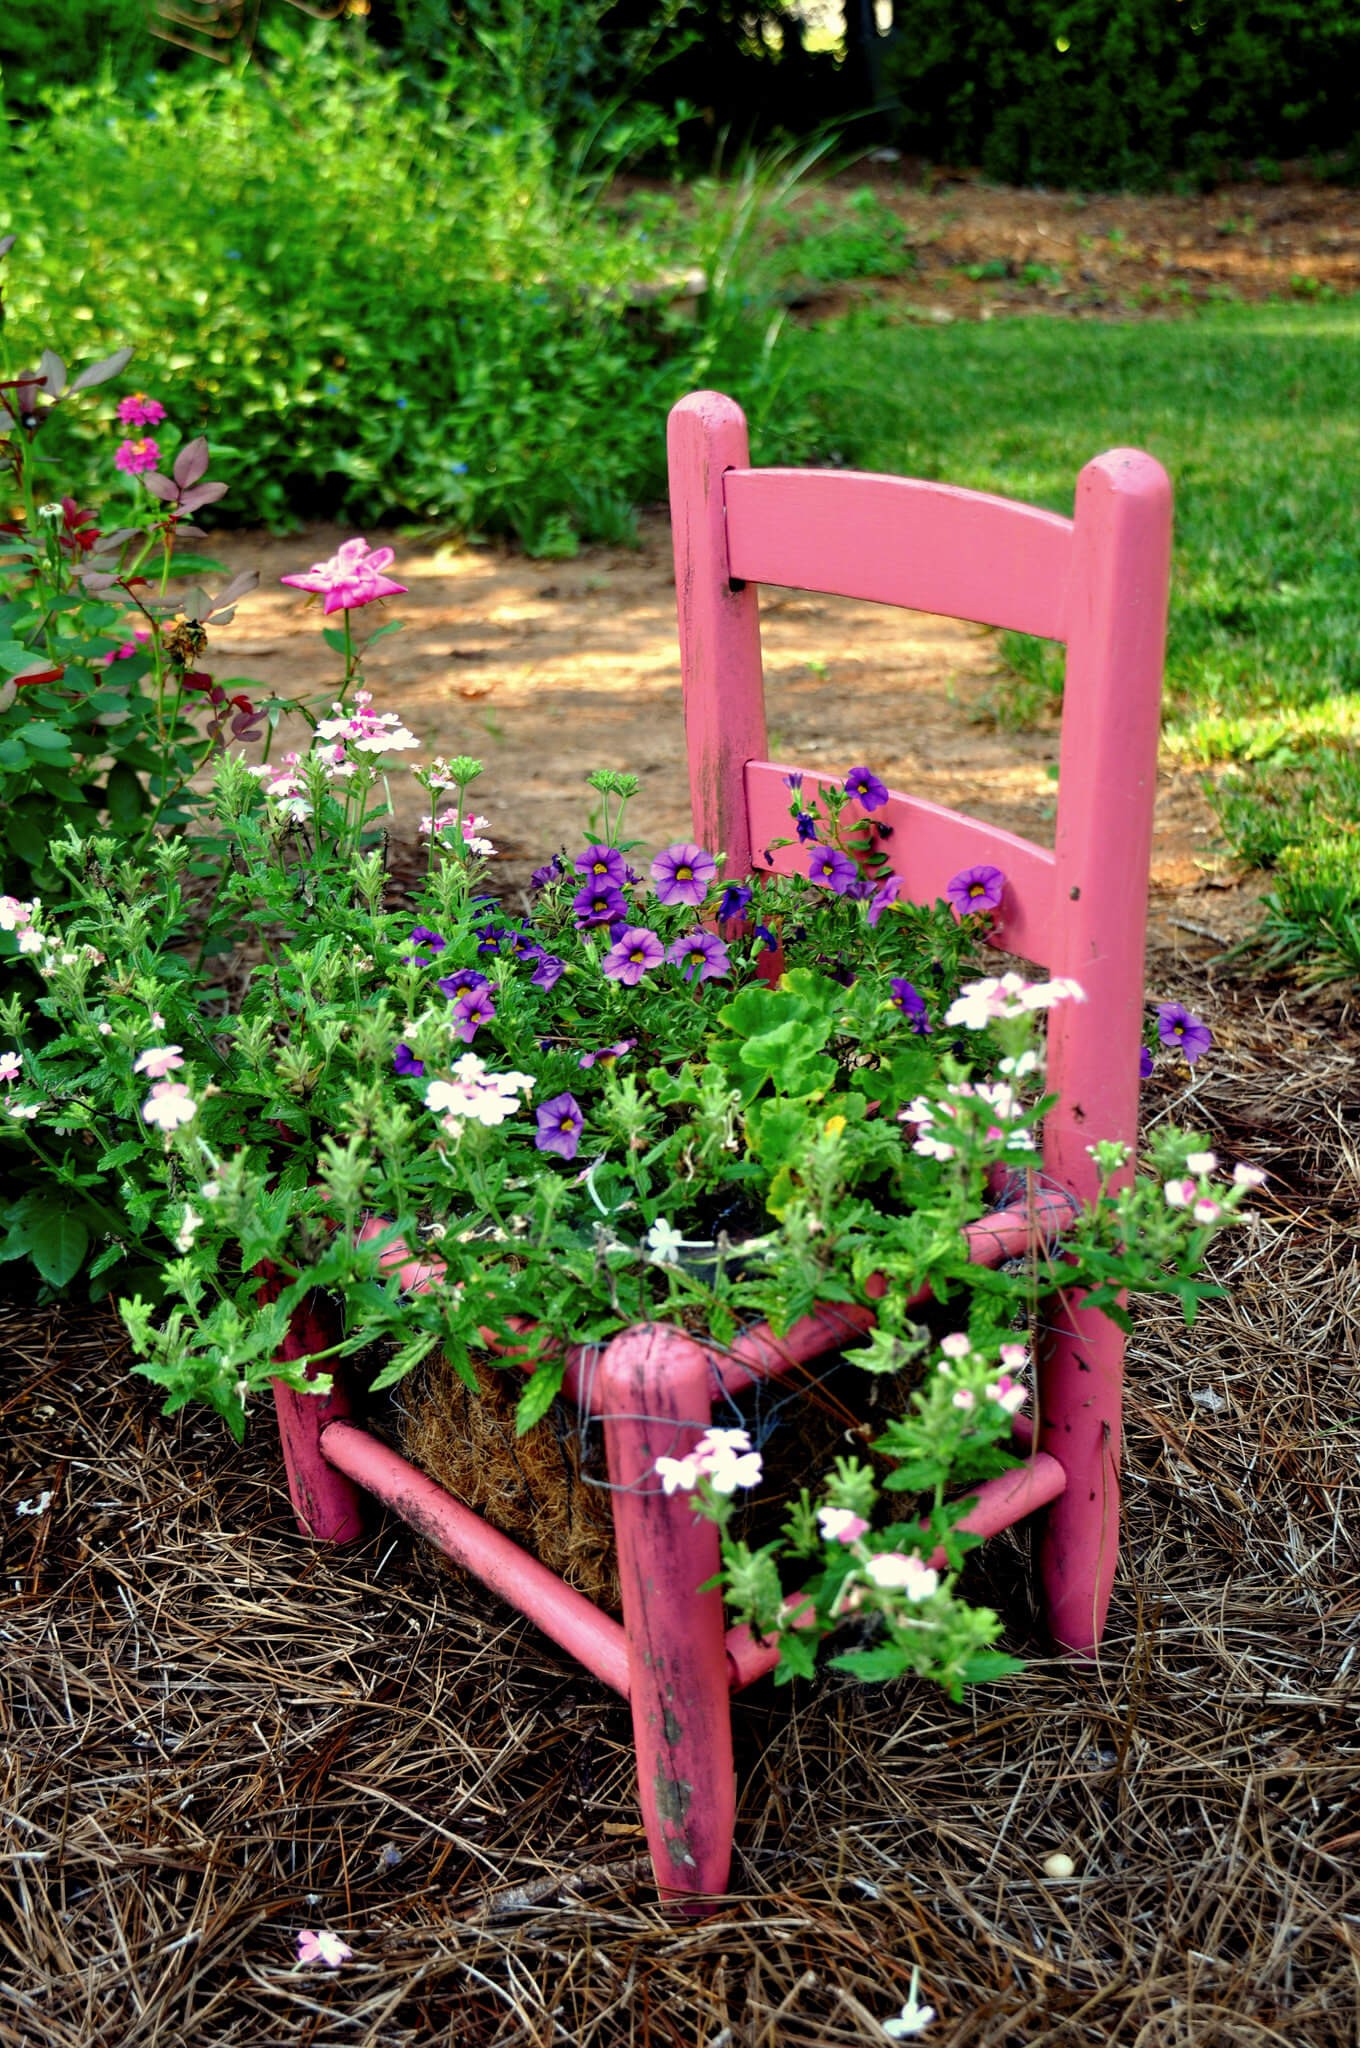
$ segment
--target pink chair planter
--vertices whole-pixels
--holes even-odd
[[[681,641],[696,837],[727,854],[726,875],[736,879],[786,827],[785,765],[766,762],[756,583],[771,582],[871,598],[1065,639],[1068,657],[1056,852],[900,793],[881,814],[907,895],[932,902],[959,868],[988,861],[1007,873],[1001,942],[1082,983],[1090,1000],[1052,1012],[1049,1075],[1062,1100],[1044,1134],[1046,1191],[967,1227],[971,1258],[992,1265],[1052,1239],[1096,1185],[1089,1138],[1135,1139],[1144,927],[1169,555],[1170,487],[1149,457],[1121,450],[1090,463],[1079,478],[1075,521],[982,495],[888,477],[751,469],[742,414],[728,398],[698,393],[671,414],[671,466]],[[653,1473],[656,1457],[681,1455],[708,1424],[716,1401],[834,1350],[875,1321],[870,1304],[818,1310],[778,1340],[762,1325],[721,1354],[676,1328],[653,1324],[624,1331],[592,1362],[569,1350],[563,1389],[603,1425],[624,1605],[616,1621],[355,1423],[341,1387],[324,1400],[275,1386],[290,1489],[302,1532],[328,1541],[354,1540],[361,1493],[372,1493],[534,1622],[632,1706],[643,1816],[659,1890],[686,1911],[699,1911],[728,1884],[735,1800],[729,1695],[772,1669],[778,1651],[724,1625],[719,1594],[696,1591],[718,1568],[717,1534],[682,1494],[666,1497]],[[1117,1552],[1122,1336],[1112,1322],[1074,1302],[1060,1309],[1039,1370],[1037,1428],[1016,1427],[1028,1462],[980,1488],[966,1527],[988,1535],[1041,1510],[1039,1569],[1048,1621],[1059,1645],[1090,1654],[1102,1632]],[[323,1349],[339,1330],[338,1308],[312,1302],[290,1338],[292,1357]],[[443,1268],[394,1243],[381,1256],[409,1288],[438,1286]]]

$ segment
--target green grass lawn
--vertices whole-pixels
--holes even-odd
[[[1281,958],[1307,950],[1316,973],[1338,975],[1360,972],[1360,573],[1355,506],[1360,449],[1356,370],[1360,356],[1360,304],[1227,306],[1176,322],[1066,323],[1043,317],[928,329],[865,315],[793,337],[800,373],[814,391],[828,444],[852,465],[938,477],[1071,511],[1075,474],[1089,456],[1116,444],[1143,446],[1166,464],[1176,491],[1176,551],[1167,683],[1169,745],[1184,759],[1222,769],[1216,800],[1229,842],[1248,860],[1279,868],[1268,930]],[[1055,651],[1007,637],[1020,706],[1059,684]]]

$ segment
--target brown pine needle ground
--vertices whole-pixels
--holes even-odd
[[[0,1509],[0,2048],[434,2048],[623,2048],[868,2048],[905,1998],[913,1964],[939,2017],[924,2038],[942,2048],[1024,2043],[1026,2048],[1342,2048],[1356,2040],[1360,1979],[1360,1419],[1360,1045],[1353,1015],[1292,995],[1190,982],[1180,961],[1174,983],[1219,1033],[1187,1103],[1177,1082],[1153,1084],[1150,1111],[1199,1124],[1227,1158],[1259,1161],[1273,1173],[1254,1231],[1223,1241],[1218,1274],[1233,1290],[1185,1333],[1170,1305],[1143,1311],[1132,1350],[1127,1452],[1128,1542],[1106,1649],[1098,1665],[1061,1663],[1033,1643],[1022,1551],[1006,1538],[972,1568],[1002,1606],[1030,1670],[955,1707],[911,1684],[863,1691],[831,1675],[791,1695],[760,1686],[736,1705],[741,1797],[733,1897],[711,1921],[677,1926],[653,1902],[635,1803],[627,1711],[491,1597],[444,1571],[402,1526],[385,1522],[353,1553],[318,1552],[295,1535],[265,1414],[240,1453],[206,1416],[160,1420],[153,1395],[122,1375],[123,1339],[108,1319],[14,1308],[0,1319],[5,1460]],[[338,1974],[294,1965],[294,1935],[304,1926],[334,1929],[356,1953]],[[1074,1859],[1073,1878],[1043,1874],[1052,1851]],[[45,1514],[15,1512],[50,1488]]]

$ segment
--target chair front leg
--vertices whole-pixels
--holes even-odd
[[[278,1380],[272,1382],[278,1425],[291,1499],[301,1534],[318,1541],[342,1544],[358,1541],[364,1533],[363,1492],[356,1484],[329,1465],[320,1448],[320,1435],[330,1421],[351,1419],[354,1406],[341,1361],[334,1362],[332,1391],[326,1395],[300,1393]],[[339,1312],[321,1295],[311,1295],[296,1308],[278,1358],[288,1362],[330,1349],[342,1336]]]
[[[707,1357],[699,1346],[676,1330],[655,1325],[627,1331],[612,1343],[601,1362],[594,1401],[604,1425],[629,1656],[630,1694],[642,1810],[658,1888],[695,1915],[708,1910],[694,1895],[724,1892],[730,1870],[735,1804],[729,1677],[721,1592],[697,1590],[719,1570],[718,1531],[682,1492],[667,1496],[653,1470],[657,1456],[682,1456],[708,1422],[712,1400]]]
[[[1118,1555],[1120,1524],[1120,1468],[1124,1332],[1102,1312],[1088,1308],[1077,1295],[1056,1300],[1054,1326],[1040,1350],[1038,1397],[1039,1418],[1038,1447],[1056,1457],[1068,1475],[1066,1489],[1044,1512],[1038,1541],[1038,1567],[1046,1626],[1057,1646],[1078,1654],[1093,1655],[1104,1631]]]

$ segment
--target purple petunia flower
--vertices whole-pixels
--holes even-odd
[[[815,841],[817,837],[816,821],[813,815],[809,813],[803,812],[798,815],[796,822],[796,830],[799,841]]]
[[[489,922],[482,925],[477,925],[472,928],[473,934],[477,941],[477,951],[482,954],[498,952],[501,941],[507,936],[505,927]]]
[[[1213,1045],[1213,1035],[1209,1028],[1179,1003],[1163,1003],[1157,1007],[1158,1034],[1162,1045],[1180,1048],[1188,1064],[1192,1064]]]
[[[495,1005],[486,989],[466,991],[456,999],[453,1010],[455,1034],[463,1043],[470,1043],[481,1025],[494,1021],[496,1013]]]
[[[554,855],[549,861],[538,868],[531,874],[529,886],[536,891],[548,886],[567,871],[560,855]]]
[[[576,926],[583,930],[597,928],[627,916],[627,905],[618,887],[609,880],[588,883],[572,901]]]
[[[643,927],[627,927],[600,964],[604,974],[629,986],[635,986],[649,970],[661,964],[664,957],[664,948],[655,933]]]
[[[791,771],[782,777],[783,784],[794,794],[801,794],[804,776],[802,771]]]
[[[588,1070],[597,1064],[610,1065],[636,1045],[636,1039],[625,1039],[608,1046],[580,1055],[577,1065],[584,1070]]]
[[[901,889],[901,879],[895,875],[889,875],[877,888],[869,905],[868,914],[868,923],[872,928],[877,925],[885,908],[897,900]]]
[[[736,884],[728,884],[719,903],[716,915],[719,923],[728,922],[742,915],[753,901],[753,891],[747,886]]]
[[[411,1049],[405,1042],[396,1045],[393,1061],[393,1069],[396,1074],[402,1076],[420,1077],[425,1073],[424,1063],[414,1056]]]
[[[449,976],[440,978],[436,983],[437,988],[451,1000],[457,999],[466,993],[487,989],[490,985],[488,977],[476,970],[462,969]]]
[[[876,895],[876,886],[872,878],[861,873],[843,890],[847,900],[867,902]]]
[[[590,882],[608,881],[617,888],[623,886],[627,871],[622,854],[615,848],[600,844],[592,844],[573,860],[573,867]]]
[[[865,810],[871,812],[881,808],[887,803],[889,796],[887,787],[880,778],[865,766],[858,766],[851,769],[845,780],[844,788],[848,795],[857,799]]]
[[[902,978],[891,978],[890,983],[891,1001],[910,1023],[913,1031],[921,1035],[929,1034],[931,1030],[926,1004],[911,982]]]
[[[854,861],[838,849],[819,847],[810,857],[808,872],[809,879],[826,886],[839,895],[844,895],[859,878],[859,869]]]
[[[708,886],[717,874],[717,863],[712,855],[692,842],[680,842],[667,847],[651,863],[651,875],[659,902],[665,905],[681,903],[696,907],[703,902]]]
[[[530,932],[520,929],[510,933],[510,949],[513,956],[520,960],[535,960],[542,956],[544,949]]]
[[[1152,1053],[1148,1047],[1142,1045],[1139,1056],[1139,1077],[1144,1080],[1150,1078],[1153,1074],[1155,1065]]]
[[[724,976],[729,972],[729,956],[726,944],[710,932],[699,929],[674,940],[665,953],[668,963],[681,966],[687,981],[696,979],[700,982]]]
[[[768,926],[762,924],[755,927],[755,935],[761,942],[763,951],[777,951],[779,947],[779,941],[775,934]]]
[[[446,941],[434,931],[423,925],[417,925],[410,934],[409,944],[426,946],[434,953],[440,953],[445,949]]]
[[[537,1150],[554,1152],[569,1162],[576,1157],[584,1118],[580,1108],[571,1092],[563,1092],[539,1106],[535,1112],[538,1130],[535,1142]]]
[[[984,864],[960,871],[947,882],[945,895],[960,915],[978,914],[997,909],[1001,903],[1005,884],[1004,872],[993,866]]]
[[[534,971],[530,978],[533,986],[545,991],[551,990],[565,971],[565,962],[560,958],[543,952],[540,956]]]

